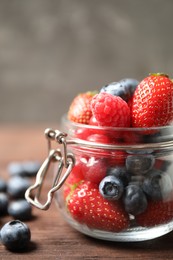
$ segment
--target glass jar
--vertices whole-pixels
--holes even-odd
[[[143,241],[159,237],[173,230],[173,126],[158,127],[152,128],[117,128],[92,126],[74,123],[69,121],[63,116],[62,125],[62,129],[67,135],[65,145],[65,152],[70,151],[75,159],[74,167],[70,170],[57,189],[55,193],[55,200],[61,212],[69,224],[78,231],[95,238],[113,241],[129,242],[136,241]]]

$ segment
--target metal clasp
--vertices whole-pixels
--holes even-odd
[[[47,157],[40,168],[36,176],[36,180],[35,183],[26,190],[25,197],[27,201],[36,207],[42,210],[46,210],[50,207],[53,197],[54,193],[59,189],[60,189],[63,184],[69,175],[75,163],[75,159],[73,155],[73,154],[67,152],[67,148],[66,139],[67,134],[61,132],[57,130],[53,130],[49,128],[45,130],[45,135],[48,142],[48,155]],[[47,195],[47,199],[45,203],[44,204],[40,202],[40,198],[41,192],[45,178],[52,163],[57,163],[58,165],[57,171],[54,178],[52,186],[48,192]],[[51,141],[55,141],[60,145],[62,146],[61,149],[52,149],[51,145]],[[65,170],[65,172],[62,171]]]

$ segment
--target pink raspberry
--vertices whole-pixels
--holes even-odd
[[[123,127],[129,127],[130,125],[130,109],[128,105],[122,98],[118,96],[114,96],[110,94],[104,92],[102,93],[96,94],[93,98],[91,102],[91,107],[93,115],[96,119],[97,120],[99,125],[102,126]]]

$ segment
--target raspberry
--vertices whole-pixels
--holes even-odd
[[[129,127],[130,125],[130,110],[126,102],[121,98],[117,96],[114,96],[108,93],[102,93],[96,94],[93,98],[91,102],[91,106],[92,112],[97,121],[100,126],[125,127]]]

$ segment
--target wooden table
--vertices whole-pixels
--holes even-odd
[[[19,253],[13,253],[5,249],[5,247],[0,243],[0,259],[26,259],[76,259],[141,259],[145,260],[152,259],[173,259],[173,232],[160,238],[145,242],[121,243],[98,240],[88,237],[71,228],[65,221],[57,209],[57,208],[54,202],[48,211],[41,211],[33,207],[33,219],[26,222],[31,230],[32,236],[30,245],[27,251]],[[47,151],[46,143],[44,137],[44,129],[47,127],[52,127],[52,125],[41,125],[0,125],[0,175],[7,179],[9,178],[7,170],[8,163],[15,160],[21,161],[26,160],[44,160]],[[12,218],[9,217],[1,217],[0,222],[1,226]],[[53,128],[57,127],[54,123]]]

